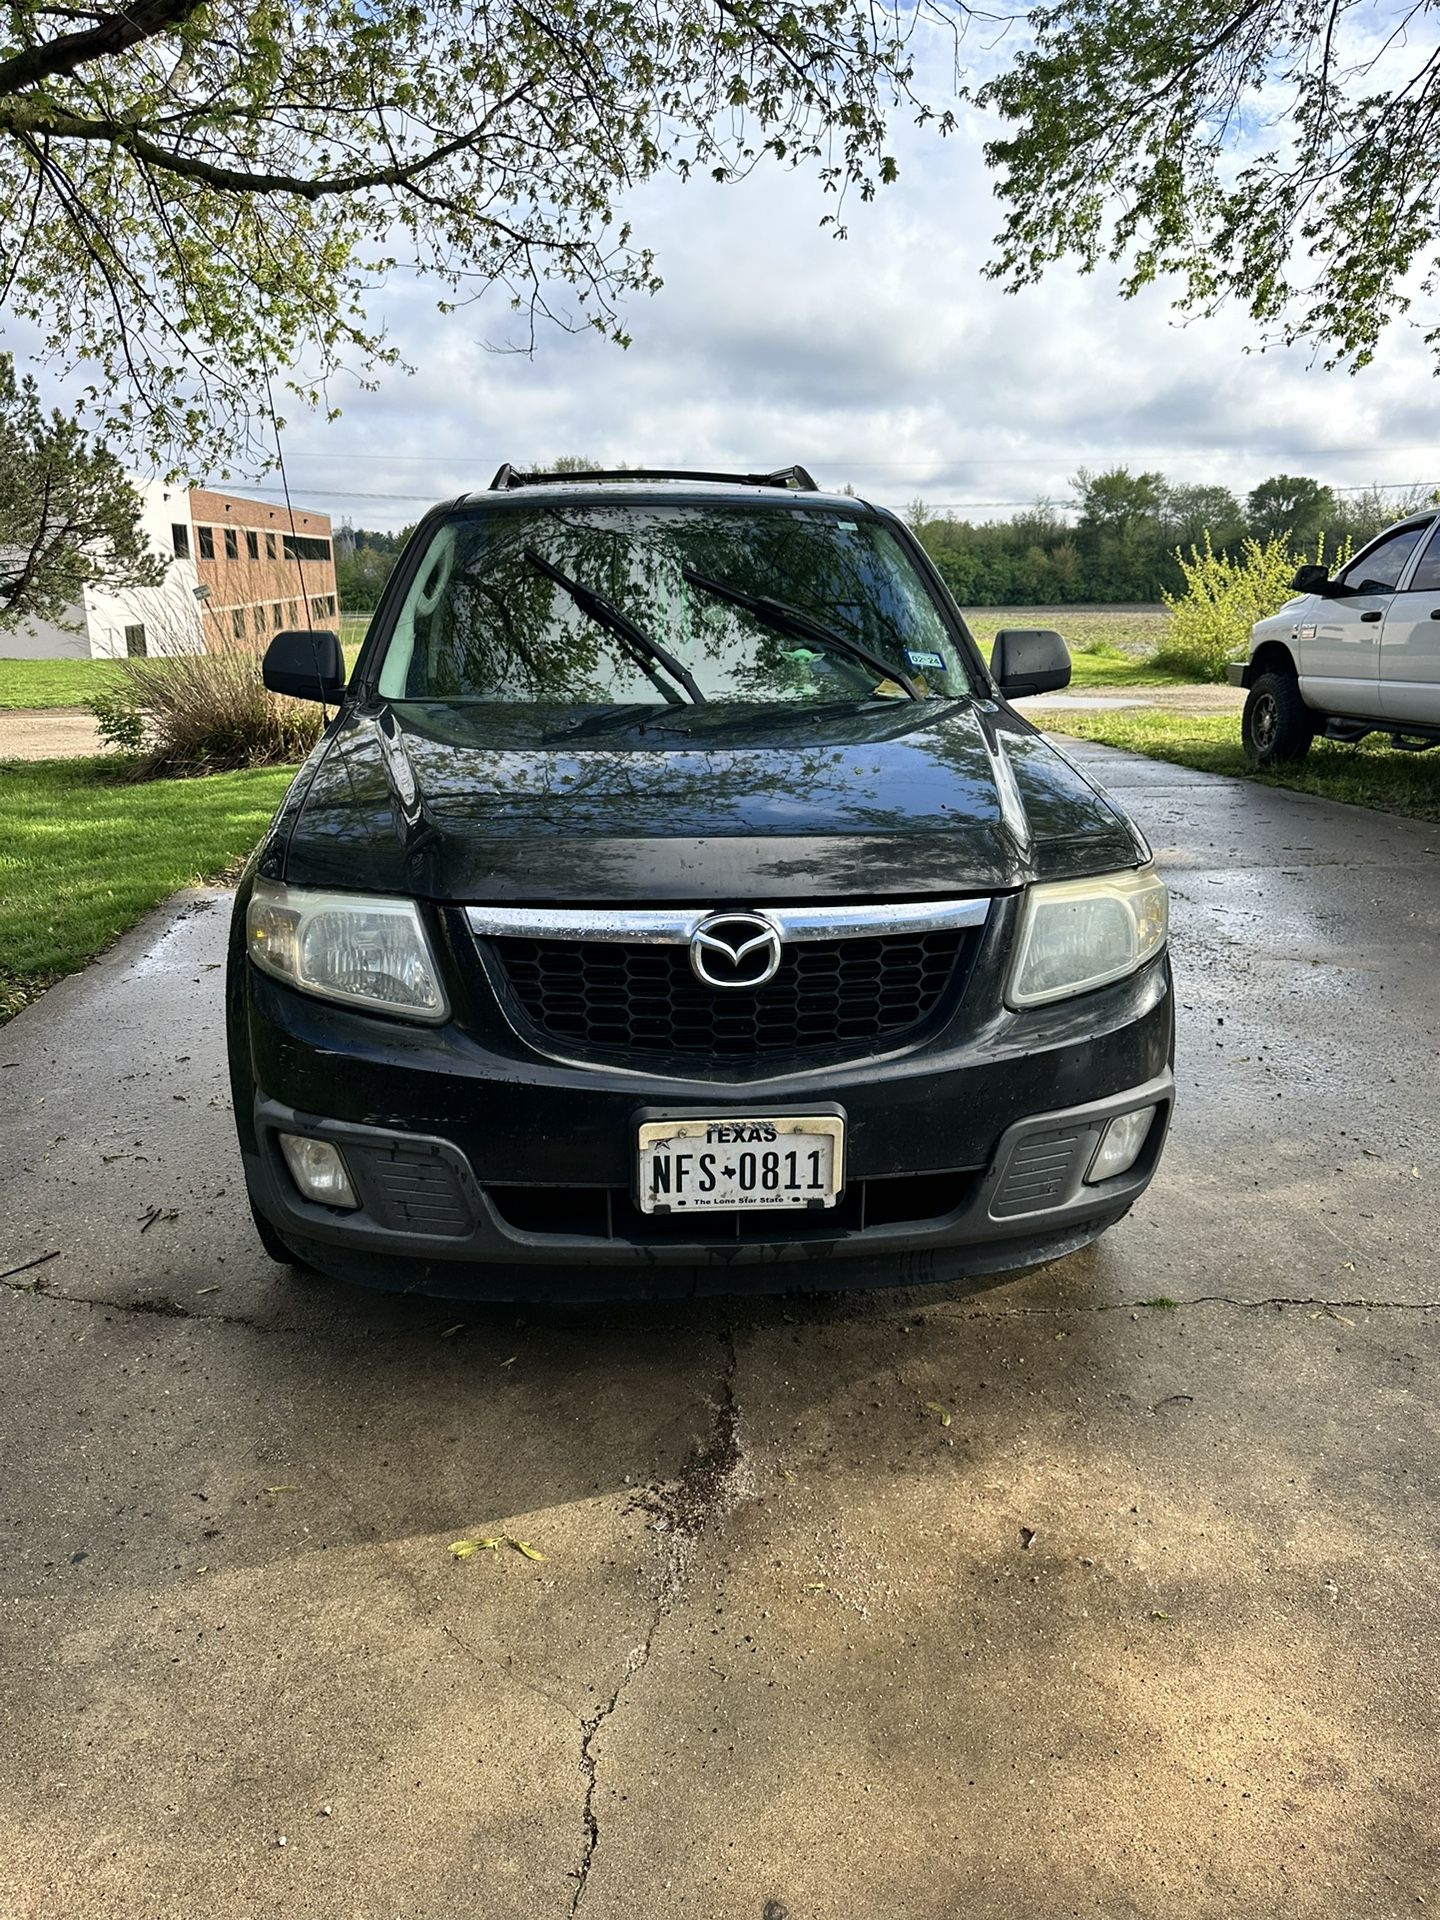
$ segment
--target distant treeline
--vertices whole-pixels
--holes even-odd
[[[1287,537],[1293,550],[1313,555],[1323,537],[1325,554],[1362,543],[1424,502],[1423,498],[1379,489],[1340,494],[1308,477],[1280,474],[1265,480],[1242,500],[1223,486],[1172,483],[1164,474],[1117,467],[1097,474],[1083,469],[1073,477],[1074,504],[1064,509],[1044,501],[1005,520],[972,521],[930,511],[922,500],[913,500],[904,513],[962,606],[1151,602],[1184,588],[1174,554],[1210,542],[1215,551],[1237,555],[1245,538]],[[340,606],[348,613],[372,610],[411,528],[392,535],[343,525],[334,537]],[[583,471],[588,463],[573,459],[555,464]]]
[[[369,612],[373,610],[398,556],[413,529],[408,527],[395,534],[356,528],[345,522],[334,533],[334,553],[338,596],[342,611],[349,613]]]
[[[1156,601],[1164,592],[1179,593],[1184,585],[1174,554],[1203,546],[1207,536],[1215,552],[1237,555],[1245,539],[1287,538],[1293,551],[1313,556],[1322,537],[1327,556],[1349,542],[1356,547],[1424,502],[1423,498],[1377,489],[1341,494],[1307,477],[1280,474],[1263,481],[1242,500],[1223,486],[1172,483],[1159,472],[1134,473],[1121,466],[1098,474],[1082,469],[1072,480],[1076,502],[1067,512],[1043,502],[1007,520],[974,521],[931,513],[920,499],[912,502],[905,515],[960,604],[974,606]]]

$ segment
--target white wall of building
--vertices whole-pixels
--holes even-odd
[[[139,625],[145,629],[145,652],[151,656],[201,650],[202,639],[188,488],[134,481],[142,500],[142,527],[151,551],[167,560],[164,583],[154,588],[107,589],[103,584],[83,589],[81,605],[67,611],[61,623],[36,621],[0,630],[0,658],[105,658],[126,656],[125,628]],[[189,534],[190,558],[174,556],[172,526],[183,525]]]

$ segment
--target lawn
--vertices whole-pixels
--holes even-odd
[[[91,696],[113,681],[121,663],[109,660],[69,659],[49,659],[35,660],[0,659],[0,710],[69,708],[82,707]]]
[[[1355,748],[1317,740],[1306,759],[1282,770],[1259,774],[1249,767],[1240,744],[1239,715],[1188,715],[1150,709],[1142,711],[1046,712],[1042,720],[1047,731],[1074,736],[1200,770],[1254,779],[1266,784],[1430,821],[1440,821],[1440,750],[1421,756],[1394,750],[1372,737]]]
[[[102,759],[84,760],[0,764],[0,812],[6,827],[0,846],[0,1022],[8,1019],[54,980],[86,963],[150,908],[186,884],[219,874],[245,856],[259,839],[294,770],[262,769],[193,779],[127,784],[118,781]]]
[[[1154,669],[1149,657],[1168,635],[1170,616],[1166,608],[1146,605],[1130,607],[1010,607],[965,609],[966,621],[988,660],[995,633],[1001,628],[1042,627],[1058,630],[1070,646],[1074,687],[1181,684],[1179,677]]]

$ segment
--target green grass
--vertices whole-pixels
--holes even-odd
[[[91,697],[113,682],[123,662],[106,659],[22,660],[0,658],[0,710],[42,710],[84,707]],[[352,667],[371,617],[368,613],[340,616],[340,636],[348,665]]]
[[[1077,737],[1208,772],[1251,778],[1266,784],[1430,821],[1440,821],[1440,749],[1424,756],[1399,752],[1371,737],[1356,748],[1318,740],[1304,760],[1284,769],[1260,774],[1249,767],[1241,747],[1239,715],[1184,715],[1157,709],[1113,711],[1060,711],[1044,713],[1045,730]]]
[[[113,681],[120,663],[109,660],[30,660],[0,659],[0,710],[47,709],[83,707],[90,697]]]
[[[1059,631],[1071,648],[1072,684],[1078,688],[1183,683],[1180,677],[1157,670],[1149,658],[1168,636],[1171,616],[1164,607],[1139,606],[1135,607],[1013,607],[966,609],[966,620],[988,659],[996,632],[1003,627],[1048,627]]]
[[[10,1018],[47,986],[92,958],[146,911],[178,889],[203,877],[218,875],[246,855],[259,839],[294,770],[264,769],[192,779],[123,784],[103,760],[93,759],[0,764],[0,812],[6,827],[0,846],[0,1022]]]

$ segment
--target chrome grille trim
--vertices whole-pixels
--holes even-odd
[[[617,909],[594,908],[471,906],[465,909],[471,932],[478,937],[515,937],[637,944],[687,944],[701,922],[724,910],[718,903],[698,908]],[[992,903],[984,897],[953,901],[824,906],[743,908],[770,921],[786,943],[942,931],[982,926]]]

